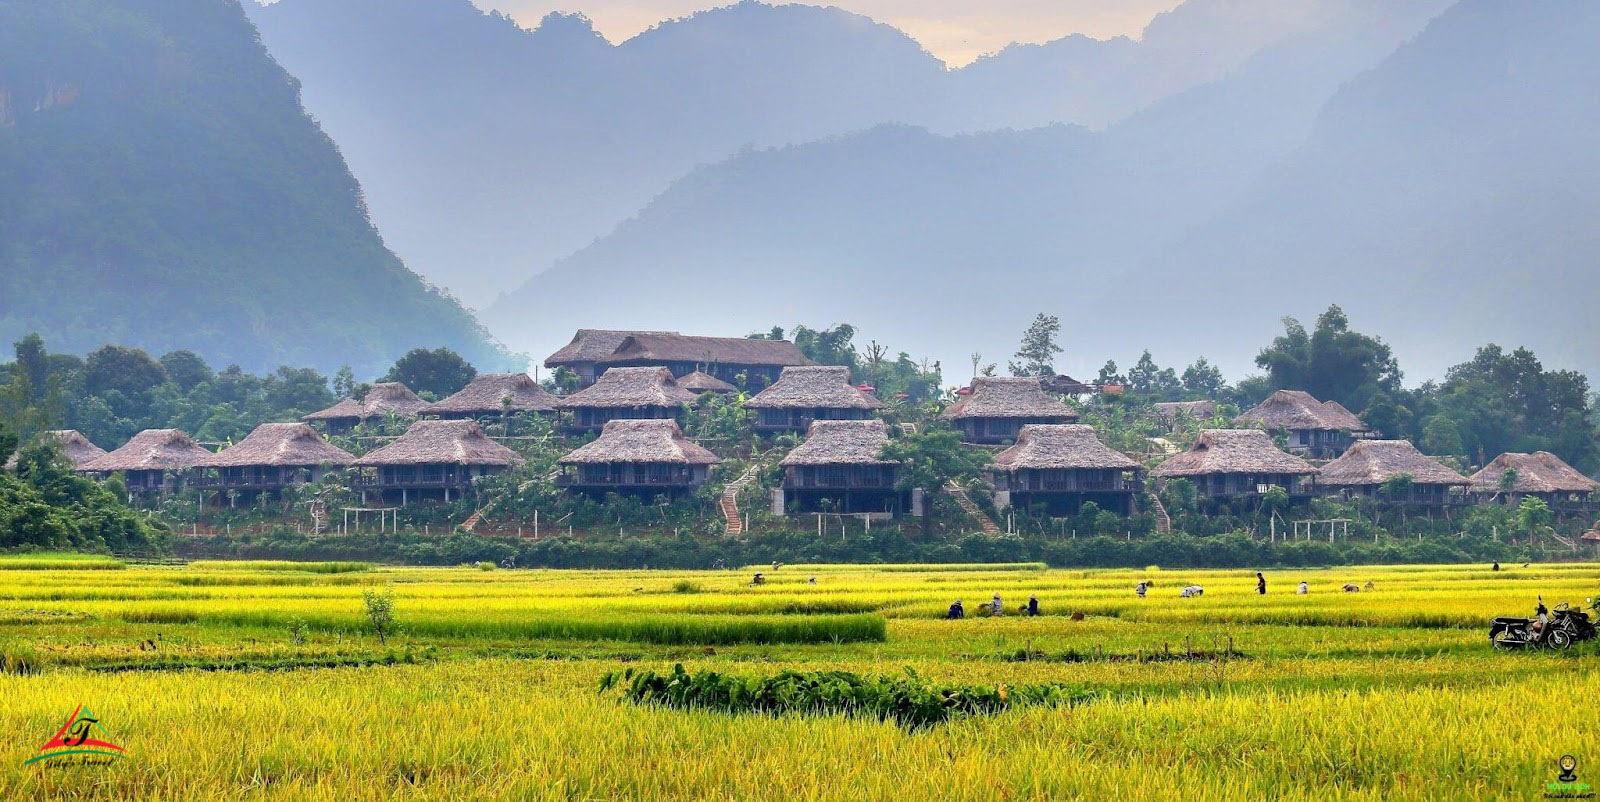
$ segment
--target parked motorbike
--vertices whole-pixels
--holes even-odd
[[[1597,634],[1595,625],[1583,610],[1574,610],[1565,602],[1558,604],[1553,613],[1545,606],[1540,595],[1537,605],[1535,618],[1498,617],[1493,620],[1489,634],[1492,645],[1499,650],[1534,648],[1567,649],[1575,642],[1594,639]]]
[[[1553,632],[1549,624],[1549,613],[1540,596],[1537,605],[1535,618],[1509,617],[1497,617],[1492,621],[1489,636],[1494,649],[1504,651],[1527,648],[1541,648],[1546,646],[1547,637]]]

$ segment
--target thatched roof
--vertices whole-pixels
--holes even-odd
[[[883,402],[851,386],[849,368],[838,366],[805,366],[801,367],[785,367],[776,382],[745,402],[744,406],[751,409],[772,408],[799,408],[876,409],[883,407]]]
[[[685,438],[676,422],[671,420],[611,420],[605,424],[601,434],[596,440],[571,452],[559,460],[560,464],[608,463],[618,462],[667,463],[693,465],[714,465],[722,462],[715,454]]]
[[[1050,392],[1066,395],[1078,395],[1098,392],[1100,388],[1094,385],[1081,382],[1063,374],[1057,374],[1041,377],[1041,385]]]
[[[1022,426],[1016,444],[996,455],[993,463],[1002,470],[1037,469],[1134,470],[1141,467],[1137,461],[1104,445],[1098,438],[1093,426],[1076,424],[1030,424]]]
[[[39,433],[33,440],[34,444],[53,443],[72,465],[75,469],[79,469],[86,463],[105,455],[107,452],[94,444],[78,431],[70,430],[52,430]],[[4,464],[5,470],[14,470],[18,463],[18,454],[13,454]]]
[[[103,473],[124,471],[161,470],[180,470],[192,467],[199,461],[213,456],[209,451],[197,444],[185,433],[176,429],[151,429],[140,432],[121,447],[78,467],[80,471]]]
[[[301,419],[308,422],[335,419],[355,418],[363,420],[385,416],[392,411],[396,416],[414,418],[429,405],[402,383],[394,382],[374,383],[364,398],[359,402],[352,399],[345,399],[326,409],[305,416]]]
[[[675,333],[631,332],[612,352],[596,362],[600,365],[634,362],[686,362],[704,364],[783,366],[804,366],[815,364],[803,355],[793,343],[785,340],[754,339],[750,338],[689,336]]]
[[[879,455],[888,438],[887,424],[880,420],[848,420],[844,421],[814,421],[810,425],[803,443],[792,450],[779,464],[786,466],[847,465],[896,465],[898,461],[881,459]]]
[[[506,398],[510,401],[509,409],[513,412],[554,412],[557,399],[524,373],[477,374],[461,391],[438,402],[428,405],[421,410],[425,414],[489,415],[502,413]]]
[[[1215,417],[1217,409],[1217,402],[1210,400],[1197,400],[1199,401],[1157,402],[1153,404],[1154,414],[1158,419],[1169,422],[1175,421],[1182,415],[1187,415],[1191,418],[1198,421],[1208,421]]]
[[[606,330],[598,329],[579,329],[568,344],[549,356],[544,363],[545,367],[553,368],[560,365],[581,362],[594,362],[613,354],[625,339],[634,335],[675,335],[676,332]]]
[[[1169,458],[1154,470],[1155,476],[1169,478],[1216,474],[1279,474],[1306,475],[1318,473],[1317,469],[1306,462],[1279,450],[1265,431],[1254,429],[1233,430],[1223,429],[1209,429],[1201,431],[1197,441],[1188,451]]]
[[[1552,453],[1542,451],[1534,453],[1503,453],[1471,477],[1472,489],[1477,492],[1493,493],[1500,490],[1501,479],[1507,468],[1516,470],[1516,480],[1510,492],[1525,493],[1587,492],[1600,489],[1600,484],[1585,476]]]
[[[663,367],[625,367],[609,369],[591,386],[558,400],[557,406],[564,409],[586,408],[677,407],[697,400],[696,394],[679,386],[668,369]]]
[[[350,454],[324,440],[314,429],[303,423],[267,423],[259,426],[241,441],[196,463],[196,467],[213,468],[256,466],[313,466],[325,463],[341,466],[350,464],[355,458]]]
[[[366,466],[443,464],[509,467],[524,464],[524,459],[513,451],[489,438],[476,422],[468,420],[421,420],[412,424],[403,435],[387,445],[355,460],[355,465]]]
[[[1367,431],[1368,427],[1358,418],[1336,402],[1320,402],[1307,392],[1296,390],[1279,390],[1255,407],[1234,419],[1234,425],[1249,426],[1259,425],[1266,428],[1288,430]]]
[[[1409,474],[1416,485],[1430,485],[1465,486],[1470,480],[1419,451],[1411,442],[1404,440],[1361,440],[1355,442],[1345,454],[1322,467],[1318,480],[1319,484],[1331,486],[1374,486],[1401,474]]]
[[[1063,402],[1046,394],[1038,377],[978,377],[973,380],[970,393],[946,409],[940,416],[946,419],[982,418],[1057,417],[1066,420],[1076,420],[1078,416],[1075,410]]]
[[[680,387],[698,393],[710,392],[715,393],[733,393],[738,391],[738,387],[698,370],[675,379]]]

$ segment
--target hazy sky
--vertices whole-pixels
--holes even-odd
[[[1176,6],[1180,0],[832,0],[806,4],[835,6],[893,25],[914,37],[929,51],[956,67],[985,53],[995,51],[1012,42],[1044,42],[1077,32],[1101,39],[1125,34],[1136,35],[1155,14]],[[731,4],[734,0],[474,0],[480,7],[505,12],[529,28],[550,11],[581,12],[612,42],[620,42],[659,22],[709,8]]]

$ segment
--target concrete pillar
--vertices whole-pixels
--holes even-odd
[[[771,497],[771,513],[775,516],[784,516],[786,508],[784,490],[781,488],[774,488],[770,491]]]
[[[911,492],[911,504],[910,515],[913,517],[922,517],[924,514],[924,506],[926,502],[924,489],[920,488],[913,488]]]
[[[1010,508],[1010,491],[997,491],[993,494],[994,504],[997,510],[1004,510]]]

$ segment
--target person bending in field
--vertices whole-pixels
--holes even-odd
[[[1026,614],[1031,617],[1032,616],[1039,616],[1039,605],[1037,597],[1035,594],[1030,594],[1029,600],[1026,609]]]
[[[766,583],[766,579],[761,572],[755,573],[751,585],[761,585]]]
[[[1257,572],[1257,591],[1259,595],[1266,595],[1266,581],[1262,572]]]
[[[958,598],[950,606],[947,613],[947,619],[963,619],[965,615],[963,604]]]
[[[1136,593],[1139,598],[1145,598],[1149,587],[1149,582],[1141,581],[1136,585],[1135,590]]]
[[[1302,581],[1299,585],[1297,591],[1297,595],[1308,595],[1308,585],[1306,581]]]
[[[1003,616],[1004,612],[1004,608],[1000,594],[996,593],[993,597],[991,602],[992,610],[992,615],[997,616]]]

